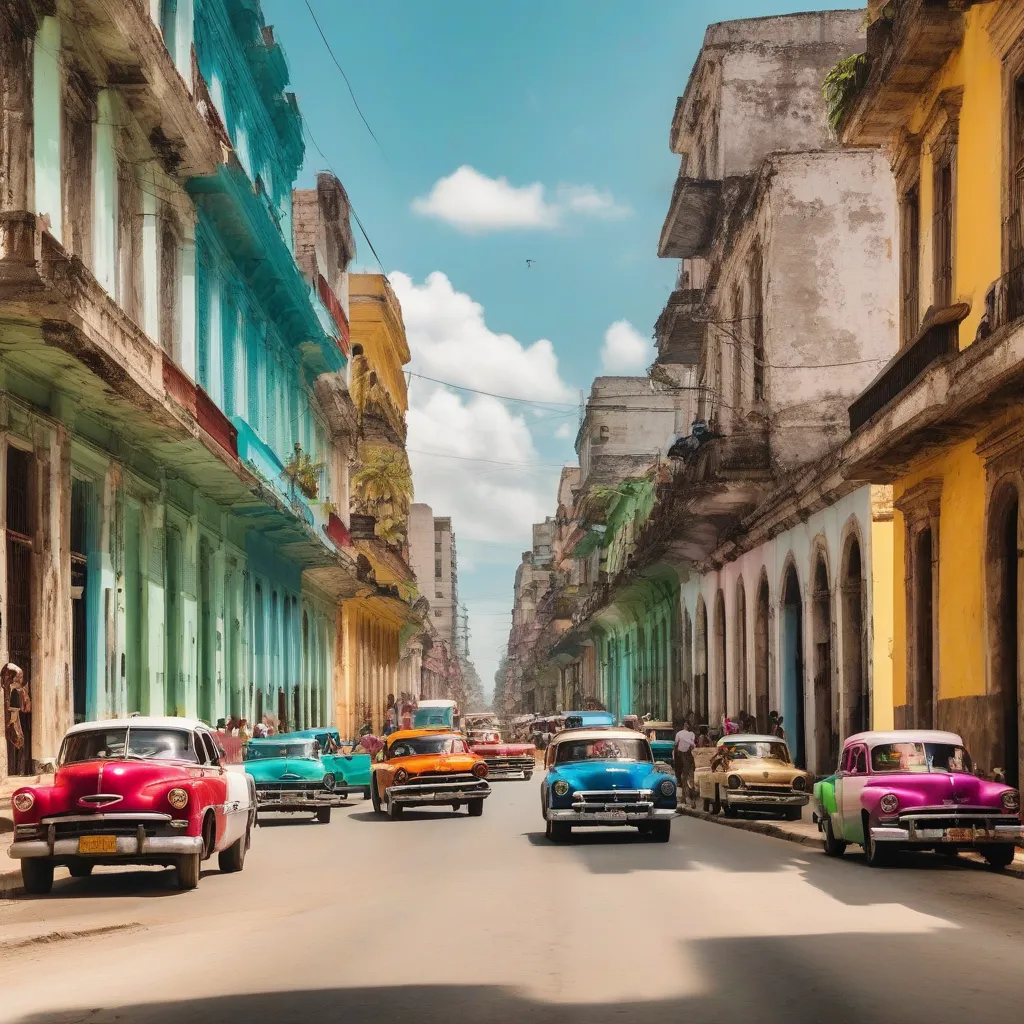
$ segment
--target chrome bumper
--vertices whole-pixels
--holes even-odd
[[[1012,843],[1024,837],[1024,829],[1020,824],[998,825],[981,829],[975,827],[955,830],[971,833],[969,838],[949,838],[947,829],[943,827],[935,828],[926,828],[891,826],[873,826],[870,830],[872,841],[911,844],[933,845],[937,843],[967,846],[994,843]]]
[[[723,802],[739,807],[754,806],[804,806],[808,804],[810,798],[808,793],[795,791],[791,794],[774,794],[770,793],[760,794],[755,791],[735,790],[726,790],[723,794]]]
[[[287,791],[273,790],[262,793],[257,791],[257,811],[278,811],[287,812],[308,811],[331,806],[336,795],[336,791],[329,792],[324,790],[311,797],[305,794],[291,794]]]
[[[155,858],[201,853],[203,846],[203,837],[180,836],[166,837],[147,837],[143,838],[120,836],[116,838],[116,854],[79,854],[78,837],[56,840],[52,846],[45,840],[16,841],[9,847],[9,856],[14,859],[35,858],[73,858],[82,857],[99,860],[110,857],[129,858]]]
[[[578,805],[568,809],[549,808],[546,814],[546,820],[553,822],[566,822],[578,825],[626,825],[661,820],[672,820],[676,815],[676,808],[654,808],[622,810],[618,811],[604,809],[591,811],[578,810]]]
[[[485,781],[477,783],[462,782],[419,785],[393,785],[386,790],[385,796],[387,801],[399,804],[448,804],[483,799],[491,795],[491,790]]]
[[[528,764],[493,764],[489,761],[485,761],[488,765],[488,778],[509,778],[530,775],[536,770],[537,766],[535,760],[531,759]]]

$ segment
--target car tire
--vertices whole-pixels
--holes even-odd
[[[712,801],[707,798],[703,798],[702,802],[703,808],[703,813],[711,813]]]
[[[370,788],[370,797],[373,811],[378,814],[384,813],[376,780],[372,780]]]
[[[638,833],[643,836],[650,836],[652,827],[650,822],[646,823],[642,823],[637,826]]]
[[[243,870],[246,854],[249,844],[250,830],[247,825],[245,833],[230,846],[218,854],[218,865],[222,873],[233,873]]]
[[[332,809],[329,805],[325,807],[319,807],[316,811],[315,817],[318,823],[326,824],[330,823]]]
[[[484,799],[475,799],[467,802],[468,816],[478,817],[483,815]]]
[[[186,891],[195,889],[199,885],[201,857],[199,853],[181,855],[177,860],[176,866],[177,880],[179,890]]]
[[[552,821],[545,819],[545,838],[549,840],[553,840],[552,825]]]
[[[572,826],[564,822],[551,822],[550,838],[554,843],[567,842],[572,838]]]
[[[864,830],[864,850],[866,862],[870,867],[877,868],[890,866],[892,860],[892,854],[887,844],[874,842],[871,837],[869,825],[865,821]]]
[[[402,816],[404,810],[403,805],[395,801],[388,801],[387,811],[388,817],[392,819],[396,819]]]
[[[722,803],[720,793],[720,788],[716,783],[715,790],[715,795],[712,802],[711,813],[717,815],[721,813],[722,807]]]
[[[1014,844],[998,844],[981,851],[984,858],[989,868],[994,871],[1002,871],[1010,865],[1014,859],[1015,849]]]
[[[364,799],[371,799],[372,790],[370,786],[366,786],[363,790],[362,797]]]
[[[26,893],[30,895],[48,895],[52,890],[54,871],[54,864],[51,860],[43,858],[23,858],[21,864],[22,884]]]
[[[802,807],[787,807],[784,812],[784,820],[793,821],[800,821],[802,818]]]
[[[824,823],[824,851],[827,856],[834,857],[838,857],[842,856],[846,848],[847,844],[844,840],[839,840],[835,836],[830,816],[826,815]]]
[[[650,837],[655,842],[666,843],[670,841],[671,831],[671,821],[657,821],[650,823]]]
[[[531,772],[525,772],[524,775],[524,781],[528,782],[532,779],[533,773]]]
[[[726,818],[737,818],[737,810],[729,804],[725,803],[723,807],[723,813]]]
[[[92,863],[85,861],[77,861],[68,865],[68,869],[72,878],[85,878],[91,876],[94,866]]]

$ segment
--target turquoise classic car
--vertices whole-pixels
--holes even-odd
[[[662,762],[672,765],[673,761],[676,730],[671,722],[658,722],[646,721],[641,724],[642,732],[649,739],[656,762]]]
[[[371,776],[371,756],[364,752],[341,753],[347,743],[341,739],[338,729],[320,727],[285,734],[281,738],[291,738],[316,739],[320,746],[321,758],[328,771],[333,772],[335,779],[335,793],[339,804],[348,796],[355,795],[369,800]]]
[[[298,738],[286,736],[250,740],[245,749],[244,762],[245,771],[255,781],[257,816],[270,812],[314,814],[318,822],[327,823],[331,818],[331,808],[334,798],[335,776],[322,761],[319,743],[313,738]]]

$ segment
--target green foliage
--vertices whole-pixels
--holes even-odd
[[[376,535],[387,543],[399,543],[404,539],[413,493],[412,474],[405,451],[389,445],[364,445],[359,449],[362,464],[352,478],[354,504],[358,512],[374,516],[376,520]]]
[[[867,54],[859,53],[842,59],[835,64],[826,76],[822,88],[822,94],[826,102],[827,120],[831,130],[837,137],[843,121],[853,101],[862,88],[866,80],[869,66]]]
[[[310,500],[316,500],[318,495],[320,475],[324,467],[324,462],[314,462],[308,453],[303,452],[300,445],[296,442],[293,454],[285,465],[283,475],[290,483],[293,494],[296,487]]]

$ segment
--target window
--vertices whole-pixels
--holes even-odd
[[[142,212],[141,190],[131,165],[123,160],[118,162],[117,173],[117,198],[118,204],[117,225],[118,267],[117,300],[122,309],[137,322],[141,322],[141,306],[142,284],[141,279],[142,257]]]
[[[754,403],[764,402],[766,397],[765,376],[765,359],[763,317],[763,261],[761,250],[756,248],[752,260],[749,279],[750,306],[749,317],[752,334],[753,383],[752,396]]]
[[[918,329],[920,313],[919,306],[919,276],[920,206],[918,185],[914,184],[905,192],[901,201],[901,286],[901,344],[906,345],[912,340]]]
[[[438,540],[435,543],[435,553],[440,553],[441,551],[441,544]]]
[[[435,560],[435,579],[442,579],[442,564],[440,560]]]
[[[161,227],[159,258],[159,325],[161,346],[166,354],[175,360],[180,360],[180,257],[180,241],[174,222],[165,214]]]
[[[1024,74],[1014,81],[1011,113],[1009,166],[1009,203],[1006,245],[1008,278],[1006,299],[1008,319],[1012,321],[1024,315]]]
[[[867,767],[866,750],[863,746],[859,746],[856,750],[856,756],[853,768],[853,772],[858,775],[867,773]]]
[[[442,591],[436,589],[435,594],[435,598],[438,599],[442,599],[444,595]]]
[[[441,618],[443,613],[441,609],[435,609],[433,612],[434,617],[437,618]]]
[[[171,56],[172,60],[176,60],[176,32],[177,0],[160,0],[159,19],[165,47]]]
[[[218,765],[220,758],[220,752],[217,744],[212,736],[204,730],[200,730],[197,734],[197,738],[201,738],[205,748],[208,763],[212,765]]]
[[[933,201],[934,206],[933,221],[933,273],[934,306],[941,308],[947,306],[952,302],[953,286],[954,226],[954,161],[953,150],[947,146],[946,152],[941,155],[941,159],[937,156],[934,170]]]
[[[63,155],[63,190],[65,235],[63,242],[67,250],[79,256],[87,267],[92,267],[93,123],[96,119],[96,90],[87,75],[78,66],[68,65],[65,83],[62,151]]]

